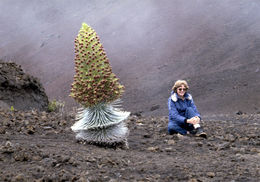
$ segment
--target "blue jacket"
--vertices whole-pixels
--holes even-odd
[[[173,93],[172,91],[171,95],[168,100],[169,118],[169,123],[177,133],[180,127],[178,126],[185,124],[185,119],[189,119],[185,117],[187,107],[191,107],[195,113],[196,116],[201,117],[193,101],[191,94],[187,93],[185,93],[184,97],[186,98],[183,100],[179,97],[177,93]]]

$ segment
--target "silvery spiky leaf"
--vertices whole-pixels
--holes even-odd
[[[90,142],[111,143],[115,142],[119,142],[125,140],[128,135],[128,130],[123,121],[129,116],[130,112],[125,112],[120,110],[119,105],[120,102],[118,100],[109,104],[101,103],[91,107],[83,109],[79,112],[77,117],[78,121],[71,127],[73,131],[77,133],[76,139],[80,140],[84,140]]]
[[[121,101],[117,100],[109,104],[101,103],[94,106],[83,109],[84,108],[80,109],[76,118],[77,122],[71,127],[73,131],[82,130],[105,128],[109,127],[110,126],[118,124],[124,120],[129,116],[130,112],[121,111],[119,107],[120,107],[120,102]]]
[[[129,132],[127,126],[126,128],[125,123],[122,122],[117,125],[110,126],[106,128],[83,130],[77,130],[76,140],[83,140],[88,142],[99,143],[105,143],[110,144],[117,143],[125,141],[127,137]]]

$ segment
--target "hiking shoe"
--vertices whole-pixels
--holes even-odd
[[[207,134],[205,133],[201,127],[197,128],[196,131],[195,136],[205,138],[207,138]]]

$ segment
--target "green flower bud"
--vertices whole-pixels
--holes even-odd
[[[83,105],[83,106],[88,107],[95,105],[102,102],[103,103],[111,102],[121,97],[124,90],[124,86],[120,85],[119,81],[116,77],[112,72],[110,64],[99,38],[94,30],[90,27],[87,24],[83,23],[78,35],[74,41],[75,43],[75,59],[74,57],[75,65],[75,70],[76,74],[74,77],[74,81],[72,87],[70,96]]]

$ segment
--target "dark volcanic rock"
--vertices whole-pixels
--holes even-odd
[[[22,110],[37,109],[42,110],[46,110],[48,105],[48,98],[42,85],[37,78],[25,73],[20,66],[15,63],[0,62],[0,107],[5,108],[10,108],[12,105],[15,109]]]

